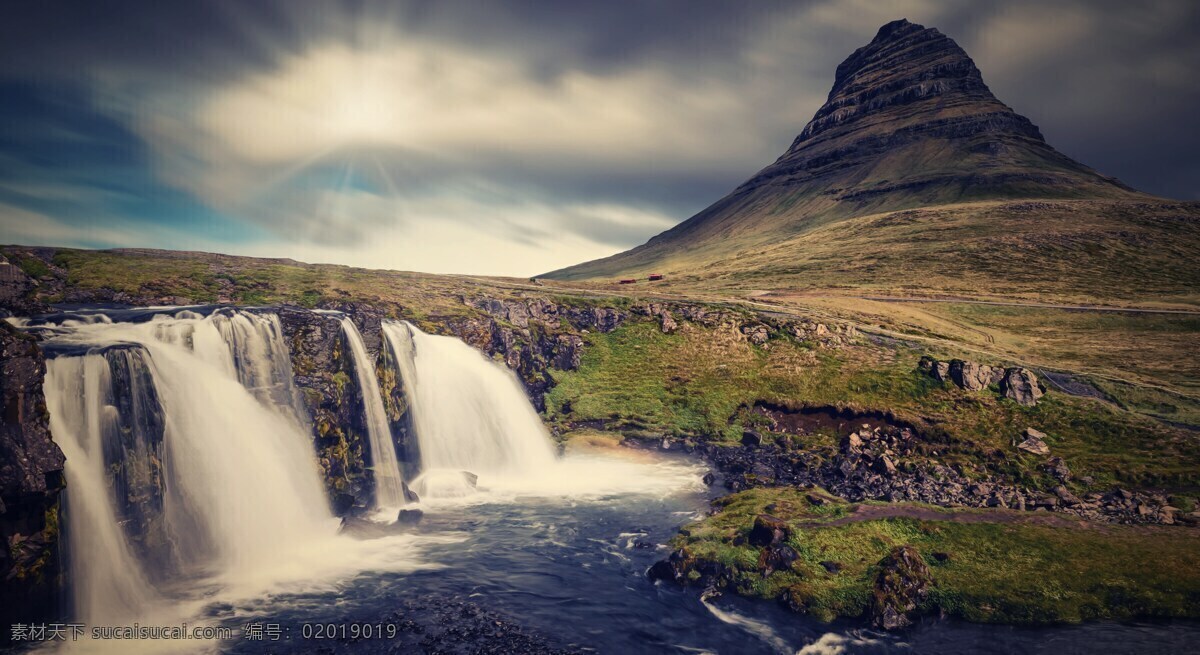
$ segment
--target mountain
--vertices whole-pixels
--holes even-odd
[[[994,97],[967,52],[939,31],[899,19],[883,26],[872,41],[839,64],[828,99],[781,157],[705,210],[631,251],[549,273],[546,278],[576,280],[659,272],[689,279],[716,279],[732,285],[816,286],[850,284],[892,288],[914,274],[918,286],[948,274],[949,280],[928,290],[951,290],[956,273],[1004,280],[1004,272],[989,266],[959,271],[953,266],[930,277],[911,265],[913,257],[955,255],[945,238],[959,238],[954,247],[979,250],[977,261],[1034,259],[1047,240],[1057,249],[1099,251],[1116,246],[1121,262],[1130,257],[1128,242],[1111,232],[1131,232],[1156,243],[1164,235],[1154,231],[1182,212],[1194,252],[1197,208],[1191,204],[1165,204],[1069,158],[1048,145],[1036,126]],[[1125,215],[1154,215],[1148,223]],[[1078,220],[1089,213],[1097,218],[1091,224]],[[847,260],[869,260],[866,269]],[[1018,284],[1009,291],[1034,293]]]

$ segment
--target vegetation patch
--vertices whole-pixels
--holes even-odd
[[[1030,624],[1070,623],[1093,619],[1164,618],[1200,617],[1200,536],[1192,529],[1074,525],[1045,516],[993,510],[947,510],[907,503],[856,505],[830,499],[819,490],[754,489],[720,499],[716,513],[683,529],[672,545],[685,554],[681,566],[691,571],[721,571],[710,581],[747,596],[783,600],[795,609],[825,621],[840,617],[863,617],[869,612],[881,562],[899,546],[915,548],[928,566],[933,582],[919,610],[946,614],[974,622]],[[764,513],[787,522],[790,528],[785,542],[799,557],[783,570],[764,571],[763,548],[754,545],[750,536],[756,517]],[[854,520],[864,506],[920,515]]]

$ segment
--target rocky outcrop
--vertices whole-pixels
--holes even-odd
[[[920,369],[939,381],[952,384],[967,391],[977,392],[996,386],[1001,396],[1010,399],[1023,406],[1034,406],[1045,393],[1035,372],[1023,367],[1012,367],[1006,368],[986,365],[959,359],[955,359],[948,362],[939,361],[929,356],[923,356],[918,365]]]
[[[872,589],[871,620],[874,626],[888,631],[910,626],[917,611],[927,598],[933,583],[929,568],[919,553],[911,546],[898,546],[879,563],[879,570]]]
[[[1005,371],[1000,383],[1000,387],[1002,395],[1024,406],[1034,406],[1044,393],[1036,375],[1027,368],[1010,368]]]
[[[518,298],[502,299],[482,297],[463,300],[467,305],[484,314],[450,319],[441,324],[424,325],[429,329],[455,336],[488,355],[497,358],[516,373],[525,387],[530,400],[539,411],[544,410],[544,395],[554,383],[548,369],[573,370],[579,367],[585,342],[583,335],[589,332],[605,333],[614,330],[629,318],[629,312],[617,308],[599,305],[575,305],[555,302],[539,298]]]
[[[969,391],[981,391],[994,384],[998,384],[1006,376],[1003,369],[962,360],[952,360],[949,365],[949,375],[952,382],[959,387]]]
[[[48,308],[35,297],[35,290],[39,286],[39,282],[23,271],[21,267],[11,261],[4,255],[0,255],[0,315],[27,315],[45,312]]]
[[[1104,493],[1090,492],[1077,497],[1063,486],[1060,493],[1029,488],[972,470],[970,477],[962,469],[929,461],[927,453],[937,454],[920,434],[911,426],[884,425],[858,428],[842,438],[838,452],[830,458],[808,449],[790,447],[791,440],[762,437],[757,442],[735,446],[664,439],[665,446],[702,455],[722,474],[724,487],[734,492],[754,487],[819,487],[855,503],[866,500],[912,501],[952,507],[995,507],[1031,511],[1053,511],[1102,522],[1169,524],[1182,516],[1161,493],[1141,492]],[[1070,473],[1060,458],[1051,458],[1044,466],[1064,485],[1070,481]],[[627,438],[626,444],[634,446],[650,443]]]
[[[5,542],[0,557],[0,609],[1,619],[17,618],[9,614],[20,609],[22,620],[50,615],[55,611],[58,586],[59,495],[64,485],[64,456],[52,439],[49,428],[49,418],[42,388],[45,375],[45,362],[34,337],[19,333],[5,322],[0,321],[0,400],[3,404],[4,417],[0,425],[0,536]]]
[[[332,504],[339,513],[370,507],[373,501],[373,482],[369,467],[369,442],[363,409],[362,398],[353,366],[353,359],[345,339],[338,316],[321,314],[298,308],[281,308],[278,312],[284,338],[288,346],[296,386],[299,390],[313,425],[315,449]],[[375,343],[378,350],[378,329]]]

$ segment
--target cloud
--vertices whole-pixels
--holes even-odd
[[[173,244],[184,234],[226,251],[426,270],[529,274],[631,247],[714,201],[781,154],[827,96],[836,66],[885,22],[901,17],[941,29],[973,55],[997,96],[1036,122],[1054,146],[1100,170],[1156,193],[1196,198],[1200,133],[1186,129],[1199,98],[1200,43],[1194,39],[1200,11],[1194,3],[1164,0],[1147,9],[1114,0],[1041,2],[811,0],[744,4],[693,0],[624,4],[506,0],[494,3],[330,1],[170,2],[120,1],[70,13],[53,3],[29,3],[0,25],[0,110],[0,169],[0,201],[57,222],[60,236],[107,219],[140,245]],[[50,106],[12,101],[71,89]],[[6,96],[6,80],[27,85]]]

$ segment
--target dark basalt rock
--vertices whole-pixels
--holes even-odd
[[[0,424],[0,536],[4,541],[0,557],[0,579],[6,581],[0,587],[0,621],[11,623],[48,618],[56,610],[58,586],[59,497],[64,485],[64,455],[52,439],[43,389],[45,363],[35,338],[18,332],[6,322],[0,320],[0,400],[3,410],[3,420]]]
[[[791,568],[791,565],[799,559],[799,555],[794,548],[786,544],[777,544],[764,549],[760,555],[759,568],[765,576],[776,571],[785,571]]]
[[[421,509],[401,509],[398,514],[397,519],[397,523],[401,525],[414,525],[420,522],[423,517],[424,513]]]
[[[402,493],[406,503],[419,503],[420,499],[419,495],[412,491],[407,482],[401,481]]]
[[[373,479],[370,472],[368,436],[361,396],[349,347],[345,339],[338,316],[315,313],[306,309],[284,307],[277,311],[285,341],[288,346],[295,382],[313,424],[314,444],[327,488],[335,509],[346,508],[341,514],[373,505]],[[337,499],[344,495],[352,497],[352,502]]]
[[[1062,486],[1062,495],[1041,493],[997,478],[973,480],[954,468],[930,463],[921,456],[924,438],[913,428],[884,424],[870,430],[864,426],[842,439],[839,453],[828,459],[812,452],[787,449],[768,439],[756,447],[697,444],[689,450],[703,456],[721,473],[725,487],[734,492],[754,487],[791,486],[805,488],[818,487],[852,502],[867,500],[912,501],[946,506],[1001,507],[1032,511],[1040,509],[1070,514],[1090,520],[1124,523],[1173,523],[1182,517],[1161,494],[1136,492],[1127,500],[1117,494],[1099,494],[1085,503]],[[1048,472],[1063,481],[1070,480],[1070,471],[1060,458],[1050,458],[1045,465]],[[814,506],[825,501],[814,494],[808,494]]]
[[[748,536],[749,542],[752,546],[763,547],[773,546],[786,540],[790,535],[790,528],[786,522],[776,517],[765,514],[761,514],[755,517],[753,526]]]

